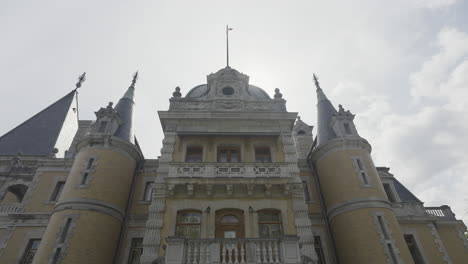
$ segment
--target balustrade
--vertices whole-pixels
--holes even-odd
[[[171,163],[169,177],[288,177],[288,171],[287,163]]]
[[[448,206],[444,205],[445,206],[437,207],[424,207],[425,210],[428,215],[440,218],[444,220],[456,220],[455,215],[451,210],[452,209]]]
[[[0,214],[20,213],[24,212],[23,211],[23,207],[21,205],[17,204],[11,204],[9,205],[0,205]]]
[[[243,264],[247,263],[264,264],[280,264],[299,263],[300,261],[298,242],[298,238],[284,238],[270,239],[256,238],[234,239],[183,239],[182,238],[168,238],[168,254],[165,261],[169,264]],[[178,240],[179,245],[173,242]],[[289,256],[285,260],[284,256]]]

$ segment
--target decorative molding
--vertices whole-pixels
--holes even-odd
[[[388,221],[386,219],[383,212],[372,212],[369,214],[373,217],[373,221],[376,226],[378,233],[380,237],[380,241],[383,247],[387,259],[386,264],[404,264],[400,256],[400,250],[396,246],[395,241],[392,236],[392,231],[389,227]],[[379,220],[379,216],[382,219],[382,225]],[[393,250],[393,257],[389,245]],[[395,259],[397,263],[395,263],[393,259]]]
[[[311,157],[314,162],[318,162],[319,161],[328,155],[337,151],[349,150],[360,149],[366,150],[370,154],[372,149],[371,145],[364,138],[356,137],[351,138],[335,138],[328,141],[320,145],[313,150]]]
[[[100,212],[108,215],[112,216],[122,222],[125,214],[124,211],[107,202],[98,200],[91,199],[77,198],[66,200],[62,200],[56,203],[54,210],[56,212],[66,210],[87,210]]]
[[[443,243],[435,226],[433,223],[430,223],[426,225],[428,226],[428,227],[431,231],[431,233],[434,239],[434,241],[438,248],[439,252],[441,252],[443,256],[442,258],[444,262],[444,263],[451,264],[452,264],[452,260],[451,260]]]
[[[392,211],[391,203],[387,200],[383,199],[379,197],[368,197],[364,198],[358,198],[345,201],[337,204],[333,207],[329,208],[327,213],[329,217],[330,221],[335,217],[346,212],[353,210],[367,208],[381,208],[388,209]]]

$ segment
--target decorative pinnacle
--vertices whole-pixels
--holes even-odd
[[[318,77],[314,74],[313,73],[313,77],[315,85],[317,90],[321,89],[320,84],[318,80]]]
[[[133,89],[135,85],[137,80],[138,80],[138,72],[137,70],[133,76],[132,83],[131,82],[131,87],[133,87]]]
[[[82,84],[86,79],[86,72],[83,73],[83,74],[79,76],[78,81],[76,84],[76,89],[80,88]]]

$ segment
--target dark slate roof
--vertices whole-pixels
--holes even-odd
[[[317,116],[318,114],[317,131],[318,145],[319,145],[337,136],[335,134],[329,125],[333,116],[336,112],[336,110],[330,101],[326,96],[321,88],[318,88],[316,92],[317,92]]]
[[[416,202],[421,203],[421,201],[413,194],[402,184],[396,179],[394,177],[393,180],[394,186],[402,202]]]
[[[57,101],[32,117],[7,133],[0,138],[0,155],[14,155],[20,152],[24,155],[49,155],[52,151],[61,132],[63,124],[73,102],[76,91],[75,89]]]
[[[114,134],[114,136],[118,137],[128,142],[134,143],[133,129],[132,126],[133,114],[133,110],[134,100],[133,102],[134,94],[134,87],[130,86],[124,96],[120,99],[115,108],[115,109],[119,114],[123,123],[119,127]]]

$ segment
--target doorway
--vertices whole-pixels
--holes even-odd
[[[222,209],[217,211],[216,210],[215,219],[216,217],[215,236],[217,238],[232,238],[230,239],[239,238],[244,238],[244,214],[243,210],[237,209]]]

